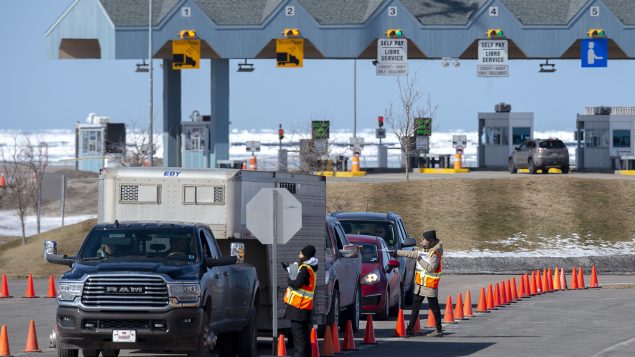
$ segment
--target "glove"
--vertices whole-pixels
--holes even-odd
[[[387,251],[390,256],[393,257],[397,257],[397,251],[395,250],[389,250]]]
[[[289,264],[285,262],[281,262],[281,265],[284,270],[288,270],[287,269],[289,266]]]

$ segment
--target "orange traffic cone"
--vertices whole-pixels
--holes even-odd
[[[584,281],[584,279],[582,267],[579,267],[578,276],[578,288],[582,289],[586,289]]]
[[[548,290],[548,291],[552,292],[554,291],[553,276],[553,272],[551,268],[551,266],[548,270],[547,280]]]
[[[9,343],[7,328],[5,325],[2,325],[0,332],[0,356],[11,356],[10,350]]]
[[[33,298],[37,297],[35,295],[33,282],[32,275],[28,275],[27,279],[26,294],[24,297],[27,298]]]
[[[488,286],[487,300],[486,303],[487,310],[492,310],[495,308],[493,294],[492,290],[492,286],[490,283]]]
[[[317,333],[317,329],[313,326],[311,333],[311,357],[320,357],[320,353],[318,343]]]
[[[597,275],[597,271],[595,265],[592,266],[592,270],[591,277],[589,287],[592,288],[599,288],[599,285]]]
[[[518,298],[525,298],[526,296],[524,286],[524,275],[521,275],[518,284]]]
[[[501,306],[506,304],[505,289],[505,284],[504,282],[500,282],[499,285],[499,302]]]
[[[346,328],[344,340],[344,345],[342,349],[344,351],[355,351],[356,349],[355,344],[352,327],[352,323],[351,320],[347,320]],[[400,310],[401,317],[403,323],[403,312],[404,311]]]
[[[577,275],[575,267],[573,268],[572,269],[571,285],[571,289],[578,289],[578,282]]]
[[[531,278],[529,278],[530,294],[532,296],[537,294],[536,286],[535,281],[535,273],[533,270],[532,273]]]
[[[38,345],[35,325],[35,321],[34,320],[30,320],[30,322],[27,336],[27,340],[24,352],[41,352]]]
[[[375,337],[374,330],[372,315],[368,315],[366,327],[364,337],[362,344],[366,345],[369,344],[377,344]]]
[[[536,270],[536,273],[534,277],[535,281],[536,290],[537,294],[541,294],[545,292],[542,290],[541,275],[539,270]]]
[[[331,334],[333,341],[334,352],[336,353],[340,353],[341,351],[341,344],[340,344],[338,328],[337,324],[334,322],[331,326]],[[372,320],[371,318],[371,322],[372,324]]]
[[[501,306],[500,299],[499,285],[497,282],[494,288],[494,307],[498,307]]]
[[[479,313],[484,313],[488,311],[488,308],[485,297],[485,290],[483,286],[480,291],[480,294],[478,303],[476,311]],[[489,299],[490,301],[492,300],[490,299]],[[491,289],[491,284],[490,287]]]
[[[403,309],[399,309],[398,316],[395,328],[395,332],[394,336],[397,337],[403,337],[406,335],[405,330],[405,324],[403,312]]]
[[[532,294],[531,293],[529,279],[528,273],[525,273],[524,276],[524,289],[525,297],[529,298]]]
[[[414,328],[413,326],[413,331],[415,334],[416,335],[420,334],[422,329],[421,330],[420,318],[418,317],[415,321]]]
[[[554,291],[558,291],[561,289],[560,286],[559,268],[557,267],[556,266],[554,273],[553,283],[553,287]]]
[[[285,343],[285,338],[283,334],[280,334],[278,338],[277,351],[277,355],[278,357],[283,356],[287,356],[286,344]]]
[[[513,277],[511,281],[511,290],[512,300],[513,302],[517,302],[519,299],[517,290],[516,285],[517,287],[515,277]]]
[[[428,314],[426,326],[428,328],[436,328],[436,319],[434,315],[431,310],[428,310]]]
[[[463,306],[462,295],[463,294],[459,293],[457,299],[454,312],[454,318],[457,320],[461,320],[465,319],[463,312]]]
[[[542,292],[543,294],[548,292],[548,287],[547,276],[546,278],[547,272],[545,268],[544,271],[543,270],[540,282],[541,280],[541,286]]]
[[[568,287],[565,273],[565,269],[564,268],[560,270],[560,286],[562,290],[568,290]]]
[[[55,298],[57,294],[56,293],[56,289],[54,279],[52,275],[50,275],[49,279],[48,292],[46,297],[49,298]]]
[[[9,293],[8,283],[7,280],[6,275],[3,274],[2,277],[2,281],[0,289],[0,298],[7,298],[11,297]]]
[[[509,279],[505,281],[505,296],[506,304],[510,304],[512,301],[512,295],[511,290],[510,281]]]
[[[472,310],[471,295],[470,291],[468,289],[466,292],[466,296],[464,305],[463,310],[464,315],[466,318],[473,317],[474,317],[474,314]]]
[[[456,323],[453,312],[453,306],[451,296],[448,296],[445,307],[444,318],[443,322],[448,324],[452,324]]]
[[[242,170],[247,170],[247,166],[246,161],[243,161],[242,168]]]
[[[322,346],[321,355],[324,356],[332,356],[334,355],[334,351],[332,342],[331,329],[329,328],[325,328],[325,332]]]

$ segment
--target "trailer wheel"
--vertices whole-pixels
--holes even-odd
[[[240,337],[239,354],[238,352],[239,357],[255,357],[257,354],[257,314],[254,307],[252,307],[250,314],[248,323],[241,332]]]
[[[82,353],[84,357],[98,357],[100,352],[100,350],[96,349],[82,349]]]

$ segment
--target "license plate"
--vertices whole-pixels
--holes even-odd
[[[112,341],[114,342],[127,343],[136,342],[136,331],[134,330],[113,330],[113,334]]]

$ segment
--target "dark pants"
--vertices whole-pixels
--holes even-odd
[[[440,307],[439,308],[438,298],[428,297],[428,304],[430,309],[429,314],[431,311],[434,315],[436,323],[436,331],[442,331],[442,325]],[[412,312],[408,326],[408,328],[414,328],[414,325],[419,316],[419,311],[421,307],[422,303],[425,298],[415,293],[413,300],[413,307]]]
[[[294,357],[311,357],[311,343],[310,341],[311,325],[309,320],[305,321],[291,321],[291,330],[293,338]]]

